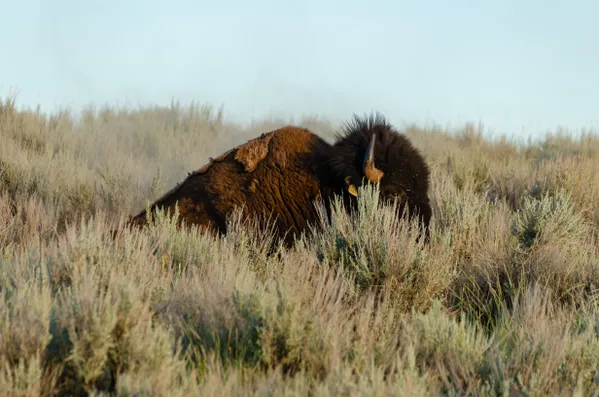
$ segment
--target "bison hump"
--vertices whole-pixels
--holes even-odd
[[[269,143],[273,136],[272,134],[263,134],[259,137],[251,140],[245,144],[238,147],[235,154],[235,160],[242,164],[246,172],[250,172],[254,171],[259,163],[267,157],[269,150]]]
[[[224,153],[219,156],[215,158],[209,157],[209,162],[202,167],[198,170],[192,173],[189,173],[189,175],[199,174],[203,174],[206,173],[213,163],[220,162],[226,159],[227,157],[234,149],[230,149]]]
[[[191,175],[204,174],[209,170],[214,163],[222,162],[234,152],[234,159],[241,164],[246,172],[250,172],[254,171],[259,163],[267,157],[269,150],[269,144],[274,134],[263,134],[259,137],[251,140],[246,143],[228,151],[215,158],[209,158],[209,162],[195,172],[188,174]]]

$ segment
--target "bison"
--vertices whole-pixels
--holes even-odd
[[[172,216],[176,205],[179,211],[178,222],[195,225],[226,234],[226,218],[236,207],[242,206],[243,216],[271,214],[275,232],[285,245],[290,246],[298,234],[307,229],[309,224],[317,224],[318,216],[315,200],[322,198],[327,210],[335,194],[342,197],[347,209],[355,205],[358,187],[364,182],[379,184],[381,198],[390,200],[400,199],[400,211],[407,205],[411,215],[418,214],[427,240],[431,211],[428,198],[429,169],[423,157],[404,135],[399,134],[379,113],[361,118],[355,115],[352,121],[345,123],[344,132],[335,135],[336,142],[332,145],[305,128],[286,126],[264,134],[213,159],[200,169],[189,174],[185,180],[150,206],[151,211],[165,207]],[[146,210],[129,219],[129,225],[143,225],[146,221]]]

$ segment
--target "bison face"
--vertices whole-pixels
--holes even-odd
[[[370,183],[376,184],[382,183],[379,188],[382,196],[387,199],[393,198],[403,201],[407,198],[407,192],[411,190],[400,180],[392,180],[388,177],[381,183],[381,181],[386,174],[380,169],[376,168],[374,160],[374,148],[376,135],[372,134],[371,138],[362,163],[362,171],[365,178]],[[352,182],[352,177],[348,175],[345,179],[348,191],[352,195],[357,197],[357,188]]]
[[[382,170],[377,169],[374,163],[374,156],[375,134],[372,135],[368,148],[364,157],[362,170],[364,175],[368,181],[378,184],[385,174]],[[345,177],[345,181],[349,193],[357,198],[357,190],[356,186],[352,182],[352,177],[349,175]]]
[[[429,224],[431,213],[427,192],[427,185],[418,185],[418,170],[414,170],[400,155],[387,160],[387,172],[384,172],[376,167],[374,155],[375,139],[376,134],[372,134],[371,138],[362,163],[362,171],[365,181],[371,183],[379,185],[379,190],[381,199],[389,203],[397,202],[398,216],[401,216],[407,205],[410,216],[417,214],[427,230]],[[357,197],[357,190],[356,185],[352,183],[352,177],[348,175],[345,179],[347,190],[352,196]]]

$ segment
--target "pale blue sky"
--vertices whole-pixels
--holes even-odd
[[[52,110],[59,105],[79,107],[90,102],[120,104],[170,103],[171,98],[224,105],[227,116],[243,122],[271,115],[296,116],[315,114],[337,120],[348,119],[353,112],[381,111],[395,123],[426,121],[455,126],[467,121],[481,121],[496,133],[535,135],[561,125],[576,130],[599,125],[599,1],[508,0],[494,1],[441,0],[399,1],[312,0],[294,1],[255,0],[251,1],[131,0],[0,0],[0,96],[17,89],[19,104]]]

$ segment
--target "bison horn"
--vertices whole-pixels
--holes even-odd
[[[370,141],[367,151],[364,158],[363,166],[363,170],[364,174],[369,181],[373,183],[378,183],[384,175],[384,172],[376,168],[374,162],[374,154],[375,134],[373,134]]]

